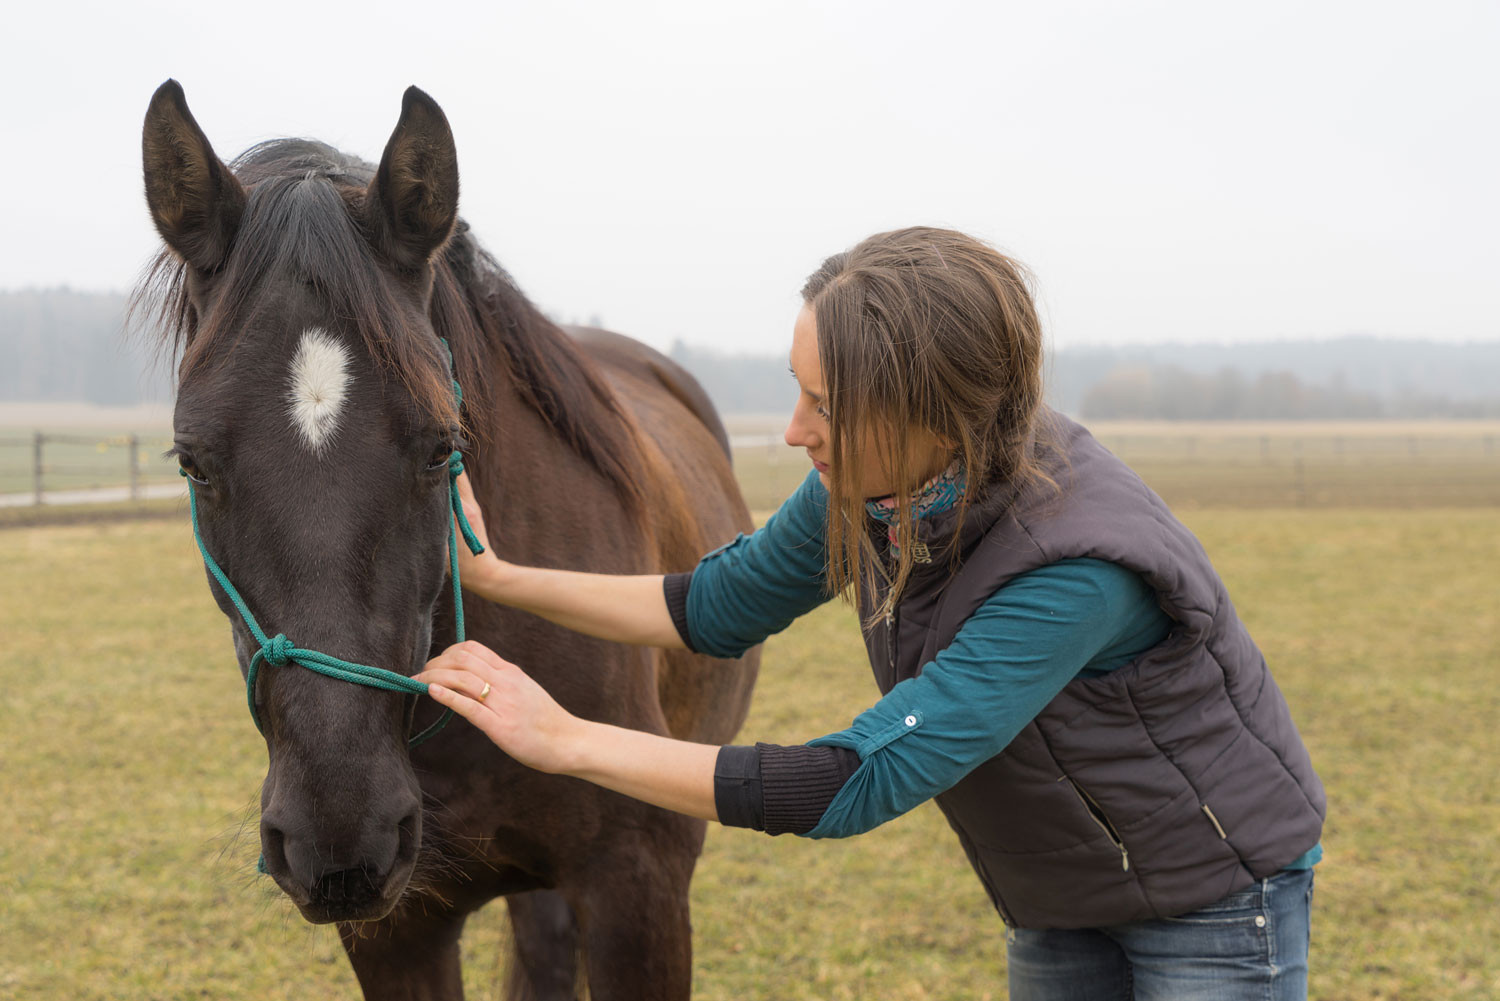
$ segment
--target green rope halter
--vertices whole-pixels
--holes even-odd
[[[259,645],[247,669],[246,683],[249,711],[258,731],[265,732],[256,707],[256,682],[262,663],[278,667],[295,664],[330,678],[393,692],[420,695],[427,693],[427,686],[405,675],[381,668],[345,661],[318,651],[298,647],[282,633],[268,638],[242,597],[210,554],[201,535],[195,491],[189,477],[190,509],[194,536],[206,567],[229,598]],[[457,643],[465,640],[465,629],[457,544],[459,530],[471,552],[477,556],[485,550],[465,517],[456,479],[464,470],[461,451],[454,450],[448,458],[449,499],[454,518],[450,524],[449,549]],[[417,747],[441,730],[454,715],[452,709],[446,709],[439,719],[409,740],[409,747]],[[455,377],[453,387],[456,408],[462,405],[462,391]],[[452,368],[451,350],[443,339],[444,348],[449,350],[450,372]]]

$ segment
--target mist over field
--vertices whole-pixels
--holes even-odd
[[[1234,343],[1178,343],[1067,347],[1051,352],[1047,369],[1050,401],[1057,409],[1088,419],[1225,420],[1500,418],[1500,342],[1451,343],[1351,335],[1330,338]],[[112,407],[166,403],[172,393],[167,367],[142,331],[125,332],[126,298],[120,294],[56,289],[0,292],[0,403],[70,402]],[[676,342],[669,354],[698,378],[725,415],[782,413],[790,408],[794,389],[783,354],[732,354]],[[44,423],[42,411],[33,418],[0,423]]]

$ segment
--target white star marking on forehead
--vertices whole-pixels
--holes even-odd
[[[336,432],[350,377],[348,369],[349,355],[347,349],[323,329],[314,326],[305,331],[291,365],[288,413],[297,432],[315,455],[319,455]]]

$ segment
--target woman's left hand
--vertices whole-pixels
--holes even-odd
[[[428,662],[415,679],[429,684],[429,693],[435,700],[469,720],[505,752],[523,764],[544,772],[564,772],[572,765],[573,744],[581,729],[581,721],[564,710],[546,691],[519,668],[480,643],[471,640],[450,647]]]

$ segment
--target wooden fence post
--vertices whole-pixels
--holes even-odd
[[[140,492],[139,443],[138,436],[134,433],[127,435],[128,461],[129,499],[133,502],[139,500]]]
[[[40,431],[35,431],[33,441],[33,466],[34,504],[40,506],[43,502],[43,454],[44,434]]]

